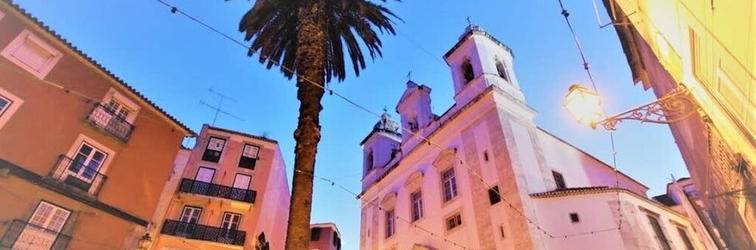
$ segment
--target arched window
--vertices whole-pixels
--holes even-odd
[[[496,64],[496,68],[499,76],[504,79],[504,80],[509,81],[509,78],[506,66],[498,59],[497,58],[495,62]]]
[[[461,71],[465,80],[465,83],[469,83],[470,81],[474,79],[474,71],[469,59],[467,60],[465,60],[461,65]]]
[[[374,160],[373,159],[373,153],[372,149],[371,149],[368,154],[365,160],[365,165],[367,170],[369,171],[373,169]]]

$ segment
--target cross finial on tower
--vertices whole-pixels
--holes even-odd
[[[470,17],[471,16],[467,16],[466,21],[467,19],[468,25],[472,25],[472,23]]]
[[[388,112],[387,111],[387,107],[385,105],[383,109],[384,113]]]
[[[411,77],[412,71],[410,71],[412,70],[408,71],[407,77],[409,81],[411,81]]]

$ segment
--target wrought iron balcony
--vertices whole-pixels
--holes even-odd
[[[108,177],[98,171],[98,169],[86,165],[81,162],[72,159],[64,155],[60,155],[55,168],[50,174],[51,177],[58,180],[67,185],[91,194],[97,195],[107,178]]]
[[[182,237],[190,239],[200,240],[220,243],[225,244],[243,246],[246,238],[246,231],[236,230],[209,226],[193,223],[183,222],[172,220],[166,220],[161,229],[161,234]]]
[[[129,138],[134,126],[122,117],[116,114],[111,110],[99,103],[95,105],[92,111],[88,117],[88,120],[95,125],[119,139],[125,142],[128,141]]]
[[[12,221],[8,229],[0,240],[0,249],[37,250],[66,250],[71,237],[49,229],[48,229],[16,219]]]
[[[222,198],[251,203],[255,203],[257,192],[254,190],[243,189],[226,186],[184,178],[181,182],[179,189],[180,192],[189,193]]]

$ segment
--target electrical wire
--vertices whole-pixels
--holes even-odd
[[[154,0],[170,9],[171,13],[178,13],[203,26],[217,33],[236,44],[241,46],[247,51],[252,51],[253,53],[265,58],[274,64],[280,67],[284,70],[291,73],[304,81],[309,83],[328,92],[330,95],[338,97],[357,108],[380,119],[379,114],[336,92],[334,90],[300,75],[276,61],[264,55],[260,54],[243,43],[218,30],[172,5],[169,4],[162,0]],[[563,238],[568,237],[563,235],[555,235],[548,232],[517,208],[499,193],[497,193],[508,206],[514,210],[516,214],[525,219],[531,225],[543,233],[551,238]],[[492,189],[484,180],[481,174],[476,171],[463,160],[455,154],[454,156],[463,166],[467,168],[468,172],[473,174],[478,180],[482,182],[487,189]],[[426,137],[406,128],[400,128],[405,132],[420,138],[429,145],[431,145],[441,150],[445,150],[442,146],[437,144]],[[592,234],[600,231],[604,231],[607,229],[601,229],[578,234],[572,234],[569,236],[574,236]],[[580,48],[581,56],[584,60],[584,68],[590,73],[587,62],[582,55],[582,48]],[[617,185],[619,188],[619,173],[616,167],[616,159],[614,168],[617,178]],[[618,210],[620,210],[620,228],[621,226],[621,201]],[[591,76],[591,80],[595,89],[595,82]],[[580,44],[576,36],[574,36],[577,43]],[[612,135],[612,146],[614,149],[613,137]],[[301,173],[302,171],[297,170],[297,173]],[[616,154],[615,149],[612,154]]]
[[[585,71],[593,88],[594,92],[600,93],[598,89],[594,78],[590,70],[589,64],[587,60],[583,49],[572,25],[569,18],[569,12],[565,8],[562,0],[557,0],[561,10],[561,14],[564,18],[574,41],[581,58],[583,64],[583,68]],[[617,188],[621,188],[619,180],[619,170],[618,170],[616,157],[617,153],[615,143],[613,131],[609,130],[609,134],[611,146],[612,154],[612,162],[616,180],[615,184]],[[622,226],[622,207],[619,190],[617,194],[619,219],[618,223],[617,230],[621,230]],[[608,117],[605,107],[601,105],[605,117]]]

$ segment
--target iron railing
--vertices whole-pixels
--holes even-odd
[[[94,106],[94,107],[88,118],[90,122],[116,137],[117,138],[125,142],[129,139],[130,135],[133,130],[134,126],[123,118],[116,114],[111,110],[99,103]]]
[[[58,180],[67,185],[95,195],[97,195],[107,178],[108,177],[101,173],[96,169],[92,168],[74,160],[64,155],[60,155],[55,168],[50,174],[51,177]]]
[[[243,246],[246,238],[246,233],[245,231],[230,229],[215,227],[193,223],[176,221],[174,220],[166,220],[161,229],[161,234],[176,236],[191,239],[215,242],[225,244]]]
[[[65,250],[71,239],[71,237],[49,229],[25,222],[21,220],[15,219],[0,240],[0,249],[27,250]]]
[[[240,201],[250,203],[255,203],[257,192],[254,190],[242,189],[211,183],[184,178],[181,182],[179,189],[180,192],[189,193],[222,198]]]

